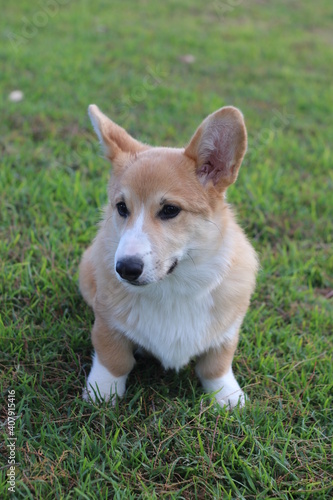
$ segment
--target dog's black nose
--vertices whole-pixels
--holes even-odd
[[[116,266],[116,272],[124,279],[128,281],[133,282],[139,278],[142,273],[144,265],[143,261],[141,259],[134,257],[129,257],[124,259],[117,261]]]

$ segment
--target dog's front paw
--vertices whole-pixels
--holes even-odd
[[[106,401],[106,402],[111,400],[111,404],[114,405],[116,401],[116,396],[118,395],[110,386],[110,390],[108,392],[101,390],[97,383],[93,385],[87,381],[86,386],[83,390],[82,395],[82,399],[88,402],[99,402]]]
[[[218,404],[222,407],[227,407],[231,409],[237,406],[242,407],[245,405],[247,398],[244,392],[243,392],[235,378],[231,368],[230,368],[229,372],[223,376],[213,379],[201,379],[204,387],[207,392],[215,393],[213,394]]]
[[[240,408],[243,407],[248,399],[244,392],[240,389],[236,390],[230,394],[229,390],[231,389],[225,390],[222,389],[222,391],[219,391],[215,396],[217,403],[222,407],[228,407],[230,410],[237,406]]]
[[[106,400],[107,401],[111,400],[112,404],[115,404],[116,398],[117,396],[121,397],[125,394],[126,381],[127,375],[116,377],[103,365],[99,361],[97,355],[94,355],[91,371],[86,382],[86,386],[83,391],[82,398],[87,401],[91,400],[93,402]]]

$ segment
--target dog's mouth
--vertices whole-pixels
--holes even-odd
[[[169,269],[167,273],[168,275],[172,273],[175,269],[178,264],[178,260],[176,258],[173,263]]]

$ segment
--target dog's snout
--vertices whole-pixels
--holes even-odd
[[[139,258],[133,257],[129,257],[117,261],[116,266],[116,272],[124,279],[128,281],[133,282],[139,278],[142,273],[144,265],[143,261]]]

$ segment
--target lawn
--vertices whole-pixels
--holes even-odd
[[[61,0],[34,2],[22,0],[2,4],[0,24],[1,95],[0,240],[1,291],[0,299],[1,433],[0,498],[34,499],[106,498],[125,499],[328,499],[333,497],[332,401],[333,361],[333,253],[332,139],[333,135],[333,5],[331,0],[266,2],[253,0],[200,2],[196,0],[160,2]],[[245,320],[234,364],[236,377],[251,399],[243,410],[218,410],[202,390],[195,377],[193,363],[179,373],[164,372],[158,362],[139,362],[130,376],[126,396],[114,408],[107,404],[90,405],[81,399],[82,388],[91,363],[90,331],[94,316],[78,292],[78,264],[83,251],[94,236],[106,195],[109,165],[102,157],[86,112],[88,104],[94,103],[137,138],[155,145],[184,146],[203,117],[224,105],[233,104],[244,112],[249,134],[249,149],[236,184],[229,189],[228,197],[260,257],[261,268],[251,306]],[[19,103],[8,100],[12,90],[21,90],[25,96]],[[11,471],[16,492],[9,492]],[[9,469],[11,458],[17,463],[15,469]]]

